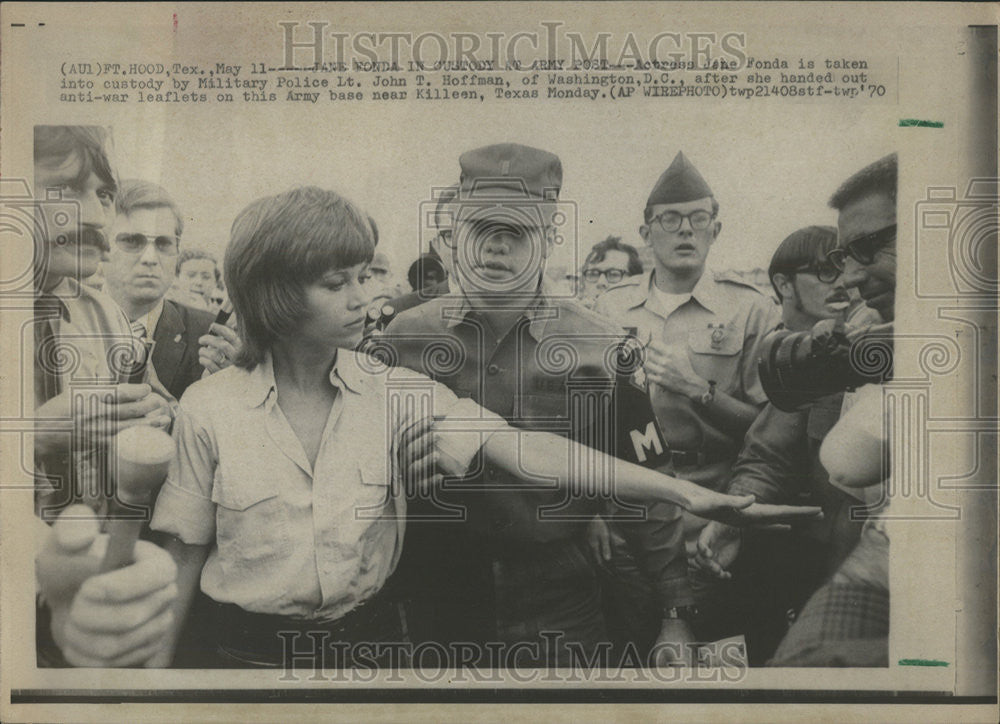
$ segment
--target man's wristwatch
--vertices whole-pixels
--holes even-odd
[[[716,388],[716,381],[712,380],[708,380],[708,390],[700,395],[699,401],[701,405],[707,405],[711,403],[715,396]]]
[[[691,605],[666,608],[663,611],[663,619],[682,620],[689,621],[694,619],[698,616],[698,611],[696,607]]]

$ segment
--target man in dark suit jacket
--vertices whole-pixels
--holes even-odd
[[[165,299],[159,319],[153,331],[154,348],[152,354],[152,362],[161,382],[174,397],[179,399],[188,386],[202,377],[205,370],[199,358],[199,339],[208,333],[215,317],[212,313],[190,307]]]
[[[153,342],[152,363],[159,379],[171,394],[178,400],[188,386],[202,377],[207,367],[211,373],[229,364],[236,354],[232,344],[237,340],[231,330],[212,327],[215,315],[164,298],[172,283],[183,225],[183,218],[173,200],[164,189],[154,183],[138,180],[126,180],[121,183],[116,202],[118,213],[111,231],[110,250],[104,266],[105,290],[124,311],[136,336]]]
[[[214,322],[215,315],[164,298],[173,281],[184,220],[174,201],[164,189],[154,183],[138,180],[127,180],[120,183],[116,204],[118,212],[110,234],[110,250],[104,266],[105,290],[124,311],[135,336],[154,342],[152,364],[161,382],[175,398],[180,399],[188,386],[201,379],[206,370],[214,372],[230,364],[235,357],[239,341],[232,330]],[[181,654],[175,665],[183,667],[203,667],[211,660],[212,624],[204,598],[194,603],[182,636]]]

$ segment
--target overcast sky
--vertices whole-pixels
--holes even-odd
[[[163,120],[115,128],[122,176],[158,179],[177,199],[187,219],[183,243],[223,254],[233,217],[251,200],[301,184],[314,184],[344,193],[375,218],[381,231],[381,246],[391,257],[398,273],[416,257],[421,239],[420,210],[436,188],[458,180],[458,157],[463,150],[498,142],[519,142],[550,150],[561,158],[565,172],[561,200],[575,204],[578,211],[577,245],[583,252],[611,233],[637,245],[645,198],[679,149],[698,167],[720,201],[723,229],[712,260],[716,267],[743,269],[766,265],[775,246],[793,230],[809,224],[833,224],[836,218],[826,202],[839,183],[858,168],[893,150],[877,106],[848,125],[821,105],[798,103],[746,104],[699,102],[598,103],[581,100],[564,102],[387,104],[380,114],[329,105],[242,110],[219,123],[219,115],[190,110],[163,129]],[[568,243],[554,259],[566,264],[574,257]]]

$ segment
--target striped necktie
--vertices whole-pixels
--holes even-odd
[[[140,340],[145,340],[147,335],[147,329],[143,320],[139,319],[130,323],[132,332],[135,337]]]

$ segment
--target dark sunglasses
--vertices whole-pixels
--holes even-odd
[[[849,256],[861,264],[866,266],[872,264],[877,253],[882,249],[895,241],[897,228],[895,223],[874,232],[854,239],[839,247],[828,252],[827,257],[828,262],[842,272],[845,267],[846,258]]]
[[[165,255],[176,255],[179,251],[177,238],[173,236],[158,236],[154,237],[139,233],[119,233],[114,240],[117,247],[127,253],[134,254],[143,252],[149,243],[153,243],[158,253]]]

